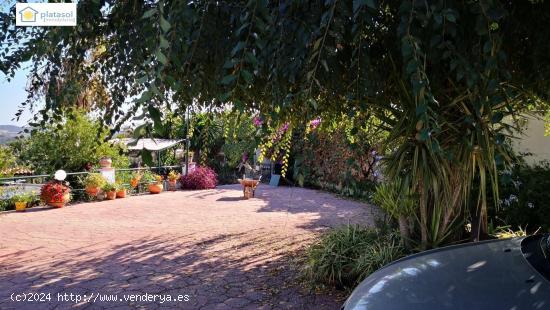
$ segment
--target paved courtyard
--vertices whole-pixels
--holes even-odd
[[[299,284],[296,254],[314,239],[319,232],[328,227],[357,222],[372,224],[375,211],[368,205],[341,199],[329,194],[307,189],[260,186],[254,199],[241,200],[242,192],[239,186],[229,185],[212,190],[167,192],[157,195],[144,195],[109,201],[76,204],[60,209],[31,209],[23,213],[7,212],[0,215],[0,309],[63,309],[72,307],[86,309],[121,309],[130,308],[149,309],[166,308],[189,309],[338,309],[341,303],[336,297],[326,293],[317,293]]]

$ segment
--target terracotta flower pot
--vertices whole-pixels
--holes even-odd
[[[26,210],[27,204],[27,202],[15,202],[15,207],[16,211],[17,211],[21,212]]]
[[[63,195],[63,201],[47,201],[46,204],[50,206],[60,208],[66,205],[66,204],[70,199],[70,193],[66,193],[68,194]]]
[[[103,168],[110,168],[112,164],[112,161],[110,157],[104,157],[100,159],[99,163],[102,169]]]
[[[125,198],[126,196],[126,190],[124,189],[122,190],[120,190],[116,192],[116,198]]]
[[[94,197],[96,197],[99,191],[99,188],[97,187],[86,187],[86,193],[91,196]]]
[[[106,192],[106,197],[108,200],[112,200],[116,199],[117,193],[116,191],[108,191],[110,192]]]
[[[177,181],[178,180],[170,180],[168,181],[169,185],[169,190],[172,191],[176,191]]]
[[[130,182],[130,184],[132,188],[136,188],[137,187],[139,183],[139,179],[134,178],[134,180],[133,178]]]
[[[161,183],[153,183],[148,185],[148,189],[151,194],[158,194],[162,192],[163,188],[163,184]]]

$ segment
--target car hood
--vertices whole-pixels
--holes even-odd
[[[397,261],[372,274],[359,285],[345,303],[345,310],[374,310],[457,309],[502,309],[511,310],[534,309],[550,309],[550,283],[529,264],[521,252],[521,238],[517,239],[498,240],[465,245],[453,246],[421,253]]]

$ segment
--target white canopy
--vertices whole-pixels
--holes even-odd
[[[185,139],[176,140],[170,139],[160,139],[142,138],[137,140],[130,138],[126,138],[122,139],[114,139],[110,142],[117,143],[123,143],[127,146],[128,150],[142,150],[157,151],[161,151],[175,146],[181,142]]]

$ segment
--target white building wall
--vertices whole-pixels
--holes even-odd
[[[528,121],[522,133],[518,135],[518,139],[514,139],[513,144],[516,152],[523,152],[532,153],[532,155],[524,157],[527,163],[532,164],[545,160],[550,162],[550,136],[545,136],[545,125],[543,120],[531,117],[528,117]]]

